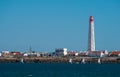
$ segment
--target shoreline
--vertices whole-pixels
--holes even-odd
[[[72,63],[76,63],[81,64],[83,58],[84,58],[86,64],[98,63],[98,59],[100,59],[100,63],[102,64],[111,63],[120,63],[120,58],[118,57],[106,57],[102,58],[92,57],[24,57],[22,58],[0,58],[0,63],[21,63],[19,62],[24,63],[70,63],[69,60],[70,59],[72,59]],[[23,59],[23,61],[20,60]]]

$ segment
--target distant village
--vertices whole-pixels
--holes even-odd
[[[30,50],[27,52],[12,51],[1,51],[0,54],[0,58],[15,58],[30,57],[68,57],[66,56],[71,57],[120,57],[120,51],[114,51],[110,52],[106,50],[100,51],[68,51],[67,48],[56,48],[54,52],[37,52]]]

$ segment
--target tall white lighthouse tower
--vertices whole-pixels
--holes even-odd
[[[90,16],[89,21],[89,27],[88,40],[88,51],[95,51],[95,42],[94,29],[94,20],[93,16]]]

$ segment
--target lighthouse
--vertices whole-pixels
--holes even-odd
[[[95,51],[95,42],[94,29],[94,20],[93,16],[90,16],[89,21],[89,25],[88,38],[88,51]]]

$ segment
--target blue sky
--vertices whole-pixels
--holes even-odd
[[[69,0],[0,0],[0,51],[4,50],[17,51],[27,51],[29,48],[29,46],[32,46],[32,49],[36,51],[54,51],[55,48],[61,48],[65,47],[69,50],[76,50],[78,51],[83,50],[87,50],[88,34],[88,30],[89,22],[88,24],[89,18],[90,15],[94,16],[95,24],[95,32],[96,46],[96,50],[102,50],[106,49],[111,51],[114,50],[120,50],[120,4],[120,0]]]

